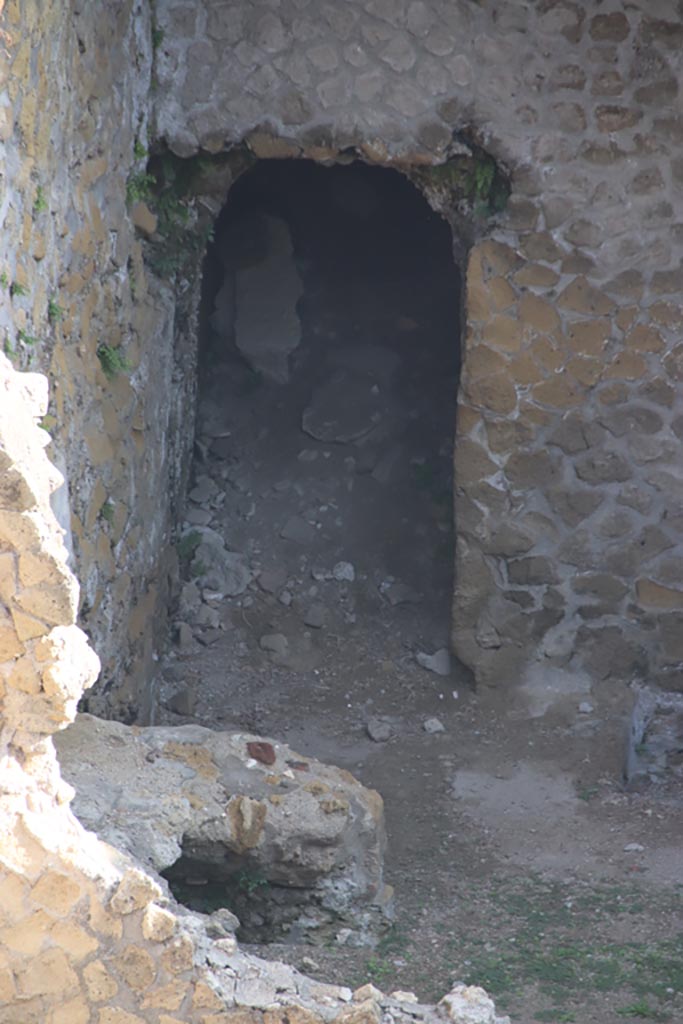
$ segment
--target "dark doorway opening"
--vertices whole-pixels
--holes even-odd
[[[401,173],[356,162],[326,167],[303,161],[260,161],[237,181],[218,220],[204,269],[196,457],[181,547],[186,579],[178,615],[179,657],[192,663],[177,672],[193,693],[179,699],[171,677],[164,692],[173,710],[218,728],[243,728],[280,737],[325,760],[357,769],[358,731],[387,732],[400,704],[427,718],[440,708],[431,682],[440,680],[419,661],[439,651],[447,659],[453,564],[452,450],[459,365],[460,296],[450,228]],[[313,730],[306,717],[314,708],[323,718]]]

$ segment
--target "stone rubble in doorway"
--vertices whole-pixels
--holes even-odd
[[[195,507],[187,509],[185,516],[185,521],[187,525],[194,526],[208,526],[213,518],[212,512],[206,509]]]
[[[394,576],[384,554],[359,541],[346,512],[357,489],[376,494],[377,509],[402,507],[402,490],[410,479],[421,481],[425,506],[419,515],[442,517],[444,531],[449,530],[449,505],[431,505],[431,489],[437,481],[447,479],[449,457],[435,446],[442,469],[425,465],[425,458],[409,439],[412,423],[427,420],[427,410],[414,417],[414,401],[401,402],[402,357],[388,345],[348,343],[331,346],[310,378],[309,390],[296,392],[298,377],[284,385],[262,384],[241,403],[251,420],[249,427],[236,416],[241,393],[227,401],[226,392],[235,385],[216,376],[216,386],[200,403],[194,479],[189,491],[180,546],[198,539],[188,563],[175,619],[178,654],[186,659],[200,645],[218,645],[227,634],[234,634],[235,653],[256,649],[256,657],[298,672],[314,671],[330,643],[339,643],[357,621],[359,607],[370,605],[406,617],[406,611],[426,604],[422,578],[406,569],[403,555]],[[260,468],[282,444],[282,439],[271,435],[271,419],[255,417],[262,396],[278,408],[291,408],[293,451],[267,475]],[[419,523],[405,553],[420,545],[425,526]],[[161,699],[171,710],[188,705],[166,694]],[[444,631],[430,637],[432,650],[444,643]],[[311,447],[300,447],[306,429],[312,437]],[[233,377],[247,371],[232,368]]]
[[[441,648],[431,655],[421,651],[417,652],[416,656],[416,660],[419,665],[429,671],[442,676],[448,676],[451,671],[451,663],[450,654],[447,648]]]
[[[243,554],[228,550],[223,537],[210,527],[196,527],[191,533],[199,542],[194,548],[190,568],[198,586],[219,596],[235,597],[243,593],[254,576]]]
[[[197,477],[195,485],[189,493],[189,497],[192,502],[200,506],[211,501],[218,494],[219,490],[218,486],[210,476],[202,475]]]
[[[300,516],[292,516],[285,524],[280,532],[280,537],[286,540],[302,545],[307,545],[313,542],[315,538],[315,526]]]
[[[481,987],[459,984],[446,996],[441,1000],[440,1004],[451,1024],[505,1024],[510,1018],[500,1018],[496,1016],[494,1002]]]
[[[423,728],[425,732],[432,735],[444,732],[445,728],[442,722],[437,717],[429,717],[423,724]]]
[[[393,736],[393,731],[390,723],[383,718],[370,717],[366,725],[366,729],[369,736],[374,742],[380,743],[388,741]]]
[[[341,369],[333,374],[331,378],[315,390],[310,404],[304,411],[302,419],[303,430],[310,436],[321,442],[346,443],[366,440],[383,426],[391,412],[391,402],[372,376]],[[349,400],[350,393],[354,398]]]
[[[259,644],[262,649],[270,652],[279,657],[283,657],[288,653],[289,646],[287,638],[282,633],[263,635],[260,639]]]

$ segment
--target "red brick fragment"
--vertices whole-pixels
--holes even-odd
[[[250,756],[261,763],[267,765],[273,765],[276,760],[276,754],[272,744],[260,741],[251,741],[247,743],[247,749]]]

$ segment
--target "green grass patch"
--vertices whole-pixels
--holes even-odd
[[[191,567],[195,575],[202,575],[197,570],[203,566],[192,565],[195,559],[196,552],[202,541],[202,535],[197,531],[190,531],[179,538],[176,544],[176,549],[180,565],[181,574],[186,578],[191,574]]]
[[[378,947],[368,971],[375,979],[380,969],[394,986],[415,988],[426,1002],[438,997],[458,982],[485,987],[516,1024],[533,1020],[555,1024],[585,1020],[588,1008],[600,1007],[613,1018],[617,1007],[637,1018],[636,1009],[649,1021],[683,1020],[683,931],[679,931],[683,903],[681,887],[657,889],[626,882],[622,884],[553,882],[534,876],[526,878],[499,878],[472,890],[456,887],[453,908],[431,906],[428,929],[439,937],[426,969],[417,931],[400,921],[405,951],[397,962]]]
[[[43,189],[41,185],[37,185],[36,194],[33,206],[33,213],[38,214],[47,210],[48,208],[48,203]]]
[[[644,999],[626,1006],[615,1010],[620,1017],[635,1019],[642,1019],[660,1021],[667,1021],[671,1019],[671,1015],[665,1011],[661,1011],[656,1008],[651,1006]]]
[[[51,324],[54,324],[62,320],[64,315],[64,311],[55,298],[50,298],[48,302],[47,312],[48,314],[48,319]]]
[[[103,504],[100,509],[99,515],[101,519],[110,524],[113,523],[115,510],[112,501],[106,500]]]
[[[53,431],[57,425],[57,421],[55,416],[51,414],[47,414],[40,419],[40,427],[44,430],[49,433]]]
[[[40,339],[36,336],[29,333],[23,329],[20,329],[17,333],[17,337],[20,343],[26,346],[33,347],[38,344]]]
[[[97,350],[97,355],[104,373],[107,378],[111,380],[120,373],[128,372],[133,368],[129,361],[117,347],[110,346],[106,344],[101,344]]]
[[[138,202],[146,200],[152,195],[152,191],[156,183],[154,175],[144,172],[134,172],[128,178],[126,184],[126,202],[129,207]]]
[[[656,895],[632,885],[568,885],[535,878],[500,881],[487,887],[486,902],[497,907],[495,937],[482,940],[480,930],[470,937],[466,927],[454,927],[455,935],[445,946],[450,978],[485,987],[499,1004],[502,998],[508,1005],[507,1011],[516,1021],[514,1007],[522,1001],[537,1000],[541,1004],[533,1020],[561,1023],[581,1019],[580,1007],[609,997],[622,1006],[619,1016],[669,1021],[673,1005],[680,1010],[683,993],[683,932],[667,935],[660,928],[649,941],[624,941],[623,934],[642,935],[641,915],[665,914],[670,922],[683,910],[680,889]],[[444,977],[437,982],[435,969],[435,991],[444,989]]]
[[[548,1024],[574,1024],[577,1019],[574,1012],[556,1008],[538,1011],[534,1016],[534,1020]]]

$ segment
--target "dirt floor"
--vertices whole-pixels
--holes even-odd
[[[680,790],[669,775],[627,791],[622,781],[629,696],[623,693],[565,693],[552,687],[523,693],[512,677],[504,692],[475,693],[457,663],[443,676],[418,662],[448,645],[452,562],[452,440],[457,370],[458,283],[453,266],[390,260],[401,240],[393,238],[383,273],[369,273],[362,244],[330,257],[330,227],[316,252],[312,230],[302,266],[304,296],[298,308],[304,332],[286,383],[269,383],[229,351],[207,369],[198,415],[196,464],[181,551],[192,604],[194,529],[207,524],[244,558],[255,578],[233,598],[206,594],[199,620],[179,611],[179,642],[164,661],[156,724],[195,722],[220,730],[250,730],[285,741],[306,754],[348,769],[385,799],[388,835],[387,880],[395,887],[395,920],[376,948],[259,946],[259,953],[291,962],[322,979],[356,985],[369,978],[383,990],[413,989],[424,1002],[440,998],[457,979],[484,985],[513,1020],[613,1024],[626,1019],[683,1020],[683,858]]]

